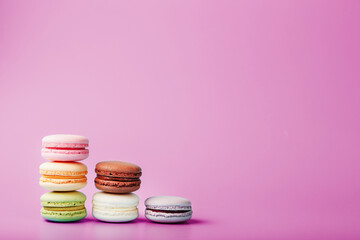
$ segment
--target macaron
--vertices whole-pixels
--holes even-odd
[[[40,199],[41,201],[42,208],[40,212],[42,217],[50,221],[61,222],[70,222],[77,221],[86,217],[87,213],[84,205],[86,198],[85,194],[75,191],[71,192],[49,192],[42,195]]]
[[[93,195],[92,203],[93,203],[92,213],[93,217],[99,220],[107,222],[127,222],[131,221],[135,219],[139,216],[137,207],[139,202],[139,197],[135,194],[131,193],[125,194],[117,194],[101,192],[98,192]]]
[[[100,162],[96,165],[95,172],[97,173],[97,177],[95,179],[95,184],[96,188],[105,192],[114,193],[128,193],[136,191],[140,188],[141,180],[139,179],[142,174],[140,167],[134,164],[120,161],[104,161]]]
[[[191,218],[192,214],[191,202],[187,199],[179,197],[171,196],[154,196],[146,199],[145,204],[146,208],[145,213],[145,217],[150,220],[154,222],[163,223],[175,223],[187,221]]]
[[[86,159],[89,155],[89,150],[85,148],[87,148],[89,144],[89,140],[85,137],[77,135],[59,134],[54,135],[45,136],[42,140],[42,149],[41,153],[43,158],[47,160],[54,161],[78,161]]]
[[[40,171],[41,177],[39,183],[43,188],[53,191],[72,191],[80,189],[86,186],[87,180],[86,176],[87,172],[87,168],[84,164],[77,162],[46,162],[40,165]]]

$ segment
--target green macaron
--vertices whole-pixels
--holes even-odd
[[[59,222],[71,222],[80,220],[86,217],[87,213],[84,205],[85,203],[86,197],[83,193],[75,191],[69,192],[49,192],[42,195],[40,199],[42,207],[41,212],[41,216],[46,219],[50,221]]]

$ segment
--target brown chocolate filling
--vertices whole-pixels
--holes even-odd
[[[173,210],[175,211],[168,210],[164,210],[152,209],[146,208],[146,210],[150,210],[154,212],[158,212],[169,213],[182,213],[189,212],[192,210]]]
[[[140,186],[141,181],[139,180],[135,181],[128,183],[130,182],[111,181],[99,181],[96,177],[94,181],[97,184],[105,186],[109,186],[124,187],[131,187]]]
[[[97,176],[117,177],[128,178],[137,178],[141,177],[142,173],[141,172],[135,173],[120,172],[110,171],[94,169],[97,174]]]
[[[97,178],[103,180],[115,181],[124,182],[132,182],[137,181],[140,179],[138,178],[131,178],[115,177],[111,177],[98,175]]]

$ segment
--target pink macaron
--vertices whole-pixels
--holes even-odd
[[[42,157],[47,160],[54,161],[80,161],[86,159],[89,155],[89,150],[85,148],[87,148],[89,144],[89,140],[85,137],[77,135],[57,134],[47,136],[42,139]]]

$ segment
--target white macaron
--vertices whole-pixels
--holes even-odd
[[[117,194],[101,192],[98,192],[93,195],[92,203],[93,203],[92,213],[93,217],[99,220],[107,222],[128,222],[134,220],[139,216],[137,207],[139,202],[139,197],[135,194],[131,193],[125,194]]]

